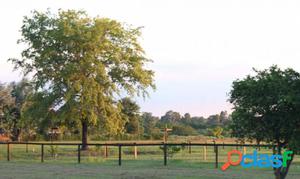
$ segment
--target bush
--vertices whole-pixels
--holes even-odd
[[[178,146],[168,146],[167,149],[167,156],[168,158],[172,158],[176,153],[180,152],[180,150],[184,150],[185,147],[183,146],[184,147]],[[164,146],[160,146],[160,148],[163,152],[164,150]]]

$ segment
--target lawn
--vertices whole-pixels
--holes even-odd
[[[31,162],[13,161],[9,162],[3,161],[0,162],[0,178],[78,178],[103,178],[107,179],[112,178],[133,178],[137,179],[148,178],[162,178],[166,179],[183,178],[238,178],[257,178],[261,179],[266,178],[273,178],[273,174],[271,169],[243,169],[239,167],[231,168],[227,171],[223,172],[219,169],[214,169],[209,163],[193,163],[174,160],[170,162],[168,166],[162,166],[160,161],[152,160],[153,161],[130,160],[128,161],[124,160],[122,166],[117,166],[115,162],[112,161],[108,161],[100,163],[88,163],[80,164],[47,162],[42,164],[37,162]],[[294,165],[291,170],[287,178],[300,178],[300,165]]]

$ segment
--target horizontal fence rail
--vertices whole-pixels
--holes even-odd
[[[122,149],[126,147],[134,147],[134,152],[133,152],[135,160],[137,157],[137,146],[157,146],[161,147],[162,151],[162,155],[163,163],[166,167],[168,159],[168,147],[177,146],[181,146],[182,148],[187,147],[188,154],[192,154],[192,146],[199,146],[197,147],[203,146],[203,159],[206,160],[207,158],[206,153],[208,149],[206,147],[212,147],[213,149],[215,169],[219,167],[219,149],[224,149],[225,147],[242,148],[246,154],[246,147],[263,148],[267,148],[272,149],[276,146],[273,145],[261,144],[260,145],[256,144],[239,144],[217,143],[206,143],[188,142],[184,143],[168,142],[164,143],[164,142],[149,143],[143,142],[139,143],[139,142],[130,143],[128,142],[120,143],[106,142],[104,143],[89,143],[86,145],[91,146],[100,147],[104,147],[104,157],[107,158],[109,154],[108,147],[117,147],[118,165],[121,166],[122,164]],[[12,145],[26,145],[26,153],[28,153],[28,145],[35,146],[40,146],[40,161],[43,163],[45,159],[45,147],[51,147],[48,151],[56,149],[52,146],[73,146],[74,148],[72,152],[76,151],[74,155],[77,156],[77,163],[81,163],[82,151],[81,149],[82,143],[72,143],[64,142],[66,143],[58,142],[42,142],[44,143],[38,142],[0,142],[0,147],[6,145],[6,149],[7,161],[11,161],[12,157],[11,156],[13,152]]]
[[[86,145],[93,146],[120,146],[118,145],[127,146],[160,146],[165,144],[169,146],[182,146],[180,145],[189,146],[187,145],[196,146],[225,146],[250,147],[272,147],[275,145],[263,144],[238,144],[218,143],[194,143],[190,142],[184,143],[175,143],[171,142],[163,143],[165,142],[153,143],[140,143],[136,142],[138,143],[89,143]],[[71,145],[75,146],[82,145],[82,143],[67,143],[57,142],[49,143],[51,142],[46,143],[36,142],[0,142],[0,145],[7,144],[21,144],[26,145],[24,144],[33,145]]]

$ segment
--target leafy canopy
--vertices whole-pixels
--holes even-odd
[[[234,111],[232,114],[233,123],[232,124],[233,132],[234,136],[245,138],[260,140],[282,145],[288,145],[296,137],[299,141],[299,136],[296,135],[300,125],[300,118],[299,114],[300,110],[300,74],[292,69],[281,70],[277,66],[273,66],[268,69],[261,71],[255,70],[256,74],[255,76],[248,75],[245,79],[234,81],[230,95],[230,101],[234,106]]]
[[[300,152],[300,131],[300,114],[300,74],[292,69],[281,70],[277,66],[273,66],[268,69],[260,71],[255,70],[256,75],[252,76],[248,75],[245,79],[234,81],[230,95],[230,101],[234,106],[234,110],[232,114],[232,122],[231,126],[234,136],[243,139],[254,139],[258,142],[264,141],[276,145],[276,148],[274,148],[273,153],[281,154],[284,148],[293,151],[292,158],[296,154]],[[292,161],[290,159],[286,167],[274,168],[274,173],[277,178],[285,178],[287,174]]]
[[[22,68],[25,75],[32,74],[35,88],[38,92],[38,103],[46,102],[50,109],[55,109],[62,119],[70,118],[88,122],[94,124],[104,120],[106,127],[111,128],[111,132],[121,132],[123,124],[119,114],[120,110],[116,102],[116,98],[122,94],[147,96],[147,87],[155,88],[153,81],[154,72],[145,68],[145,64],[151,60],[146,58],[143,50],[138,41],[140,34],[140,28],[133,28],[129,25],[123,24],[111,19],[97,17],[91,18],[83,11],[76,11],[72,10],[64,11],[60,10],[58,14],[54,14],[49,11],[45,12],[33,11],[32,16],[26,16],[23,21],[23,25],[21,29],[22,37],[18,42],[26,44],[27,48],[23,50],[21,59],[9,59],[14,63],[16,68]]]
[[[33,90],[30,84],[26,79],[23,79],[19,82],[13,82],[7,85],[5,84],[0,84],[0,115],[1,113],[0,120],[0,128],[5,129],[11,136],[13,141],[14,140],[19,140],[20,135],[21,133],[21,129],[24,129],[27,124],[23,117],[23,112],[26,105],[28,96],[30,96],[33,92]]]

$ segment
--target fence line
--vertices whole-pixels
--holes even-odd
[[[168,142],[148,143],[142,142],[144,143],[109,143],[105,142],[107,143],[89,143],[86,145],[91,146],[104,146],[105,148],[104,156],[107,157],[108,155],[108,146],[113,146],[118,147],[118,165],[121,166],[122,164],[122,147],[128,147],[133,146],[135,151],[134,150],[135,159],[137,156],[137,146],[163,146],[163,155],[164,165],[166,166],[167,165],[168,155],[168,150],[167,150],[169,146],[179,146],[183,147],[187,146],[188,147],[188,151],[190,154],[192,150],[192,146],[203,146],[204,155],[203,156],[204,160],[206,160],[206,148],[209,146],[214,147],[215,159],[215,168],[218,168],[219,160],[219,147],[222,147],[224,149],[225,146],[230,147],[243,147],[244,152],[246,151],[246,147],[257,147],[255,148],[267,147],[271,148],[275,146],[273,145],[261,144],[260,145],[256,144],[230,144],[220,143],[222,144],[214,143],[198,143],[194,142],[194,143],[190,142],[186,143],[174,143]],[[0,145],[7,145],[7,161],[11,161],[11,149],[12,145],[26,145],[26,152],[28,152],[28,145],[36,145],[41,147],[41,152],[40,156],[42,164],[44,161],[44,146],[50,145],[61,146],[77,146],[77,162],[81,164],[81,147],[82,143],[64,143],[58,142],[52,143],[30,142],[2,142]]]

